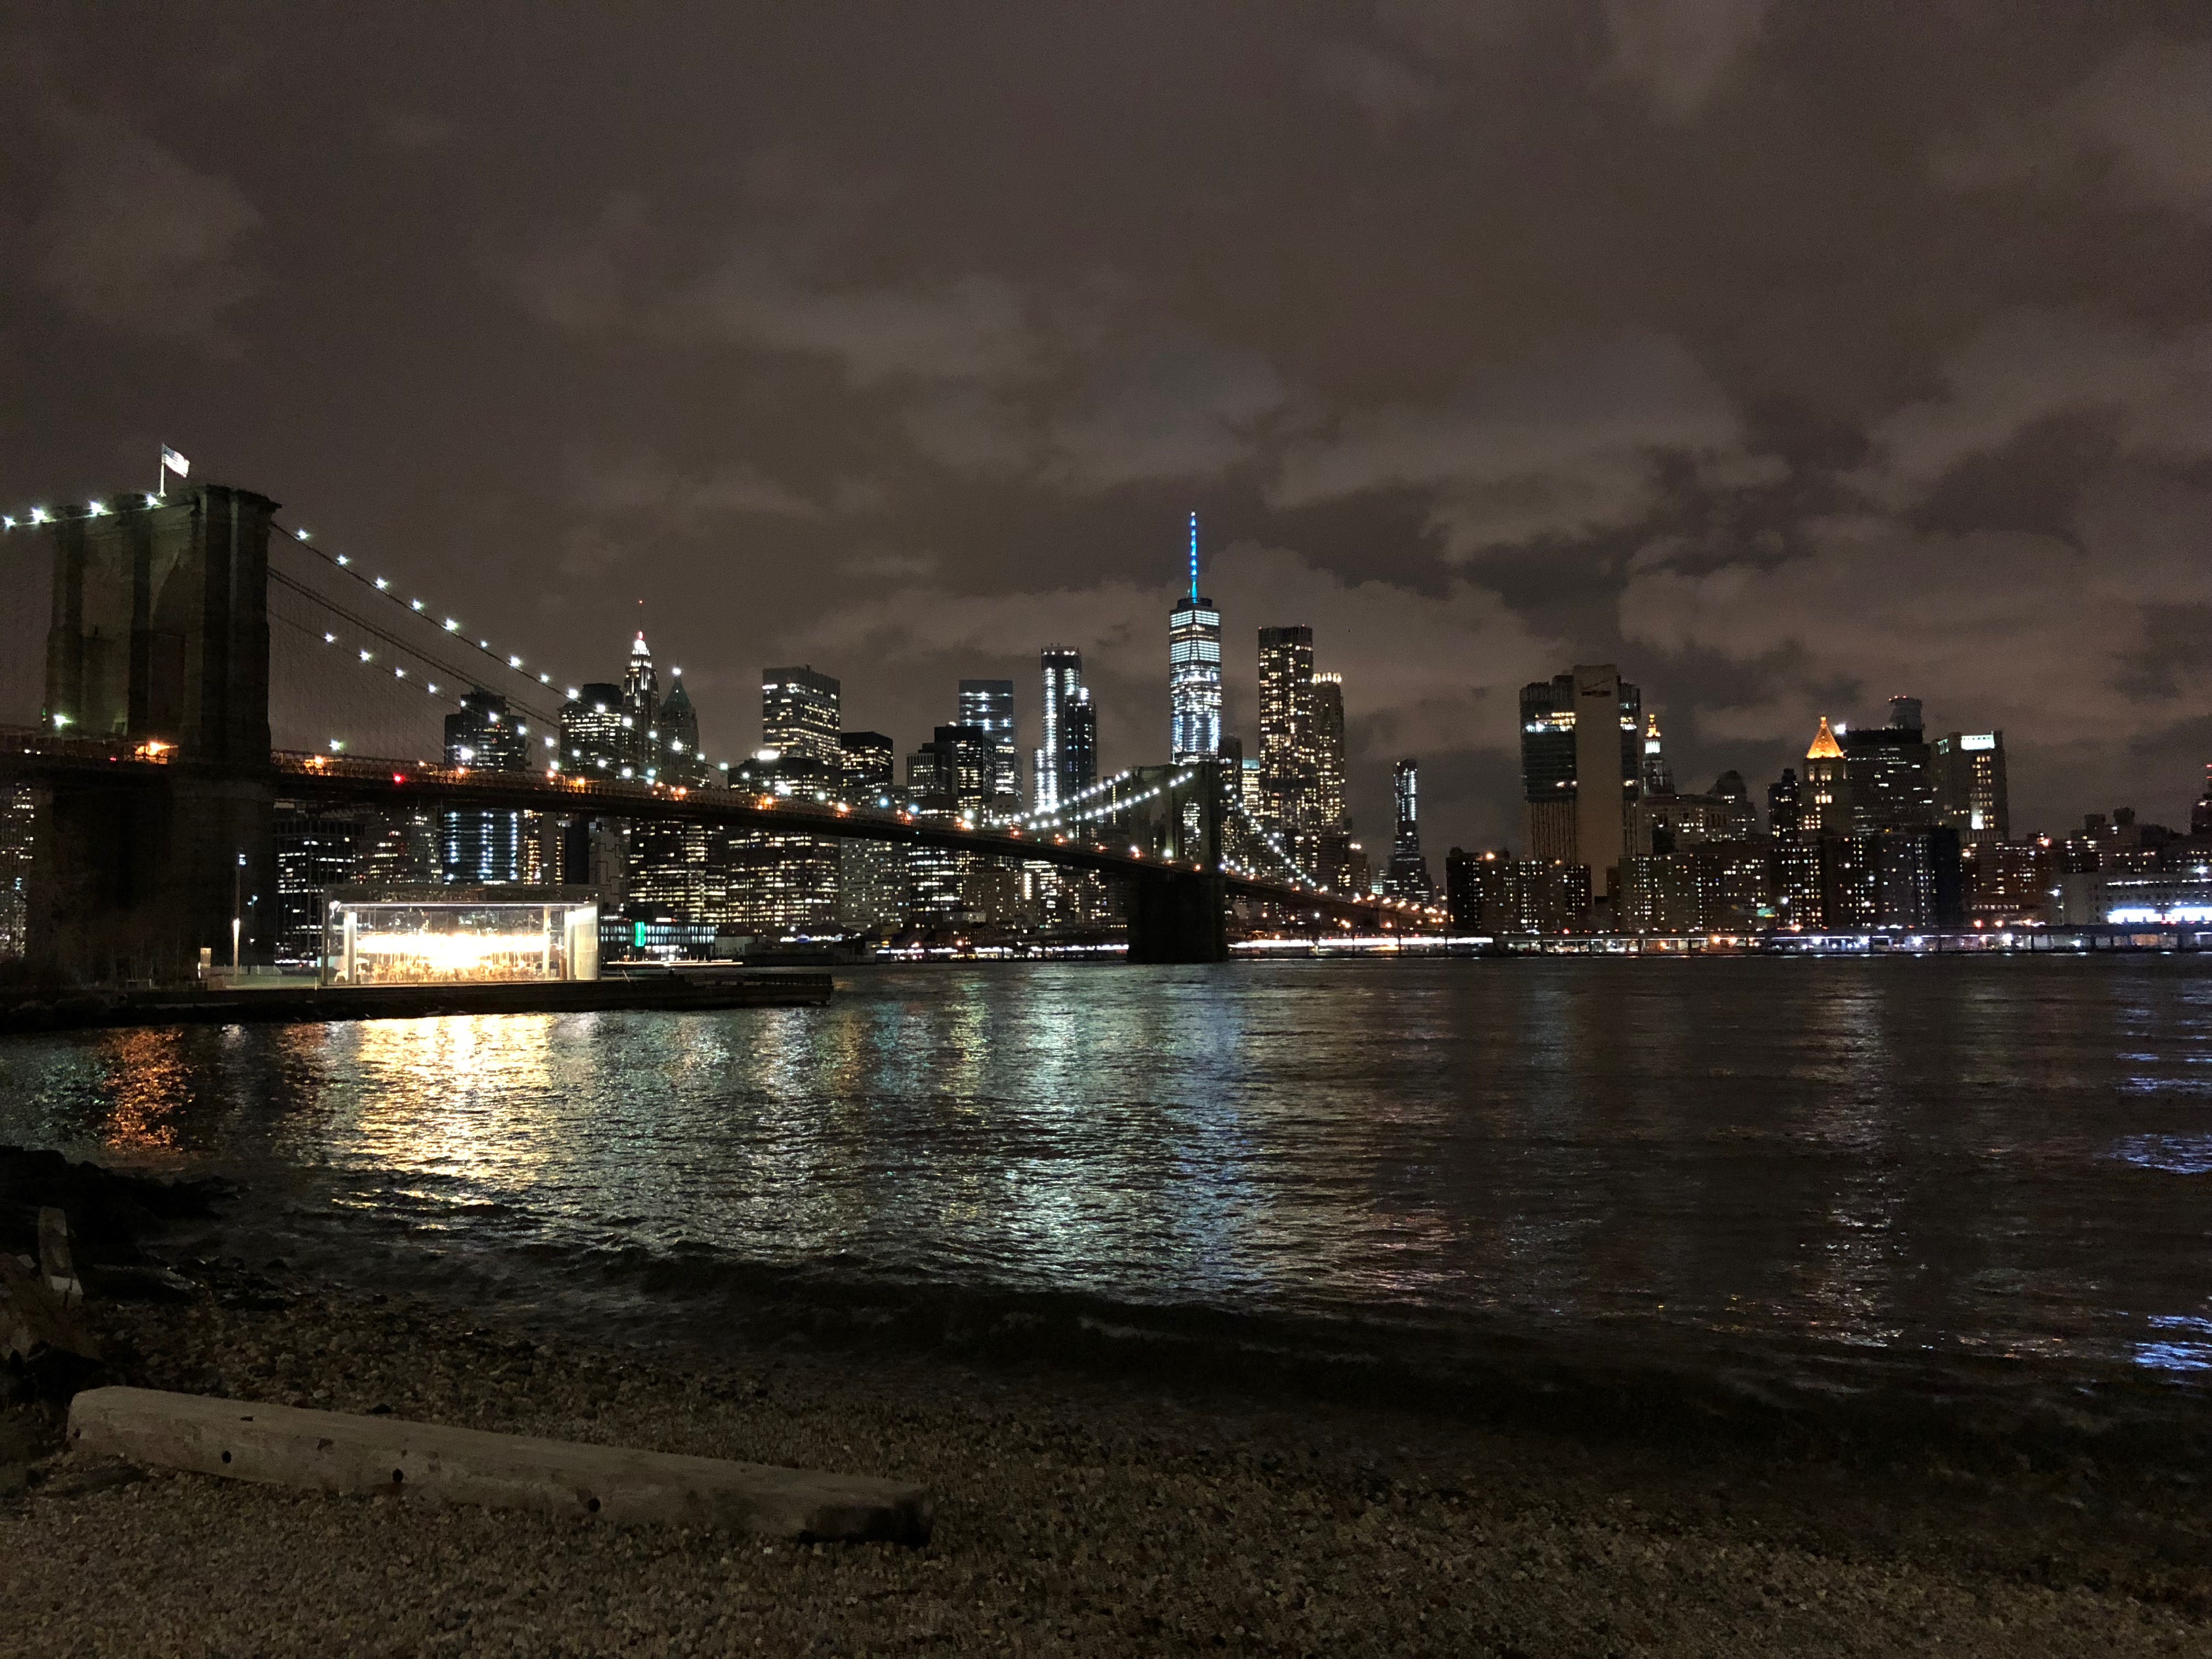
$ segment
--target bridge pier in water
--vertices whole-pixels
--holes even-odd
[[[235,923],[240,961],[267,963],[275,935],[274,775],[270,757],[267,542],[276,503],[246,490],[204,485],[153,505],[58,518],[50,527],[53,580],[45,694],[45,726],[56,735],[122,738],[167,762],[155,778],[52,775],[37,789],[27,922],[34,957],[70,975],[100,979],[173,978],[191,972],[203,947],[227,965]]]
[[[1192,873],[1130,880],[1127,896],[1127,960],[1133,963],[1187,963],[1225,962],[1230,957],[1226,924],[1227,891],[1225,880],[1218,874]]]

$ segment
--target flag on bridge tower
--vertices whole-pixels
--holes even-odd
[[[189,477],[190,465],[189,460],[165,444],[161,447],[161,472],[157,494],[166,494],[168,473],[173,471],[181,478]]]

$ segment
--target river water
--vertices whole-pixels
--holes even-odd
[[[1206,1331],[1250,1352],[1355,1354],[1379,1377],[1401,1366],[1443,1376],[1508,1353],[1552,1369],[1667,1361],[1767,1384],[2122,1390],[2199,1399],[2212,1382],[2212,974],[2188,958],[1245,962],[1208,969],[1049,963],[856,969],[823,1009],[453,1018],[315,1026],[155,1029],[0,1039],[0,1138],[164,1173],[225,1173],[242,1183],[231,1242],[341,1276],[396,1278],[567,1318],[708,1339],[775,1308],[965,1332],[1053,1346]]]

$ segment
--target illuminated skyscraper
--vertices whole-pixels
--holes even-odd
[[[1211,758],[1218,753],[1223,705],[1221,672],[1221,618],[1212,602],[1199,594],[1198,517],[1194,511],[1189,519],[1189,595],[1170,615],[1171,757],[1176,763]]]
[[[696,712],[682,683],[680,669],[672,669],[674,684],[657,711],[657,730],[659,751],[657,763],[659,775],[666,781],[698,787],[708,781],[708,767],[702,757]]]
[[[1016,738],[1013,681],[1003,679],[962,679],[958,690],[959,723],[985,732],[993,744],[994,760],[986,809],[994,816],[1009,816],[1021,810],[1021,763]]]
[[[1620,678],[1614,665],[1580,665],[1548,681],[1529,683],[1521,691],[1521,740],[1528,850],[1531,858],[1587,868],[1594,899],[1607,899],[1612,892],[1612,877],[1629,846],[1629,812],[1642,793],[1643,725],[1639,689]]]
[[[636,777],[650,779],[658,774],[659,759],[658,744],[659,680],[650,651],[641,630],[635,638],[623,684],[622,714],[627,721],[628,750],[625,760]]]
[[[1080,652],[1050,646],[1039,653],[1042,675],[1041,744],[1036,757],[1032,806],[1048,811],[1097,781],[1097,724],[1089,690],[1083,683]]]
[[[1798,816],[1802,837],[1817,841],[1821,836],[1847,833],[1851,828],[1850,788],[1842,748],[1837,741],[1826,716],[1821,715],[1814,738],[1807,752],[1804,780],[1798,793]]]
[[[1346,744],[1341,673],[1316,672],[1312,677],[1310,693],[1312,790],[1306,805],[1305,823],[1297,838],[1302,860],[1318,881],[1328,888],[1364,892],[1368,887],[1365,857],[1352,837],[1352,823],[1346,805]]]
[[[1346,805],[1346,737],[1341,673],[1316,672],[1312,677],[1311,720],[1314,792],[1311,805],[1312,827],[1318,830],[1342,830],[1348,832],[1352,824]]]
[[[776,750],[781,775],[794,784],[804,775],[811,787],[828,787],[840,778],[842,763],[840,681],[805,666],[766,669],[763,675],[763,742],[765,748]]]
[[[1427,902],[1433,896],[1431,880],[1419,836],[1419,762],[1410,757],[1399,761],[1394,773],[1396,824],[1392,851],[1384,890],[1395,896]]]
[[[1664,753],[1662,738],[1656,710],[1649,714],[1643,741],[1642,788],[1646,798],[1674,793],[1674,784],[1670,765]]]
[[[1313,636],[1310,626],[1283,626],[1259,629],[1259,768],[1263,808],[1259,816],[1267,830],[1281,837],[1293,836],[1307,826],[1316,781],[1313,724]]]

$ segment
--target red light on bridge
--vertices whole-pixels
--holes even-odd
[[[403,784],[406,781],[404,774],[396,772],[392,775],[392,781],[396,784]]]

